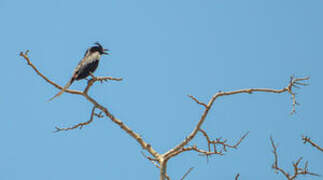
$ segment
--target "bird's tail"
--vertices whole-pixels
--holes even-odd
[[[70,78],[72,79],[64,86],[62,90],[53,97],[48,100],[51,101],[55,98],[61,95],[70,87],[74,80],[74,78]]]

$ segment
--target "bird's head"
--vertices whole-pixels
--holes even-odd
[[[91,47],[90,51],[93,52],[98,52],[102,55],[103,54],[108,55],[109,53],[108,52],[109,50],[108,49],[104,49],[100,43],[97,42],[93,44],[97,45],[92,47]]]

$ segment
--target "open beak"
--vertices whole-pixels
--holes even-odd
[[[103,49],[103,54],[109,55],[110,54],[106,51],[110,51],[107,49]]]

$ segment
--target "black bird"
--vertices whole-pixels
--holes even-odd
[[[79,80],[83,79],[87,77],[97,69],[101,55],[104,54],[108,55],[110,53],[106,52],[109,50],[103,48],[102,45],[97,42],[96,41],[95,46],[93,46],[88,49],[87,50],[83,58],[79,63],[75,69],[73,73],[73,75],[69,82],[64,86],[62,90],[53,97],[50,100],[50,101],[59,96],[63,94],[65,90],[69,88],[74,81],[75,80]]]

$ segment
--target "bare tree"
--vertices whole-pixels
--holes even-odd
[[[220,97],[238,94],[251,94],[256,92],[273,93],[279,94],[282,93],[288,93],[291,95],[292,103],[292,108],[291,113],[295,113],[295,108],[297,104],[293,88],[298,85],[305,86],[304,81],[308,80],[308,77],[302,78],[297,78],[291,77],[287,86],[281,89],[257,88],[244,89],[233,91],[224,92],[220,91],[214,94],[207,103],[202,102],[192,95],[188,95],[193,101],[204,108],[204,110],[199,120],[198,120],[191,133],[186,136],[183,141],[179,142],[176,146],[163,153],[158,152],[137,133],[130,128],[112,114],[107,107],[105,107],[99,103],[88,94],[91,87],[98,81],[102,82],[105,81],[121,81],[123,78],[105,77],[92,77],[88,82],[86,87],[83,91],[79,91],[70,89],[66,90],[66,93],[74,94],[83,97],[93,105],[89,120],[75,125],[71,127],[63,128],[56,127],[56,132],[71,130],[82,127],[89,124],[93,121],[94,116],[101,118],[105,116],[109,118],[114,123],[119,126],[122,130],[133,138],[149,155],[146,155],[145,152],[141,152],[150,162],[160,170],[160,180],[170,179],[167,173],[167,164],[170,159],[184,152],[194,151],[206,157],[214,155],[222,155],[228,151],[228,149],[237,149],[241,142],[245,139],[248,134],[248,132],[241,136],[237,142],[233,144],[229,144],[226,139],[220,138],[211,139],[207,132],[201,128],[215,101]],[[36,73],[54,87],[61,90],[63,87],[50,80],[39,71],[31,62],[28,56],[28,49],[25,53],[21,51],[20,56],[23,57]],[[189,143],[195,138],[198,133],[200,133],[204,136],[208,145],[205,149],[198,145]],[[182,180],[192,171],[192,167],[183,175]],[[95,109],[100,110],[100,113],[95,113]],[[237,174],[235,179],[239,179],[239,174]],[[276,148],[273,143],[274,150],[276,153]]]

